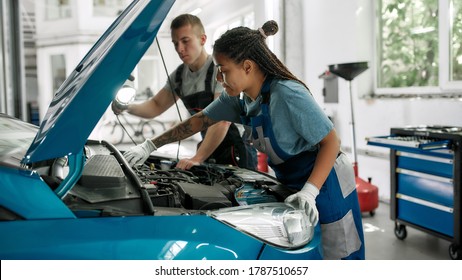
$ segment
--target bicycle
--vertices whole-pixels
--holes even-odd
[[[132,117],[127,118],[125,114],[120,114],[119,119],[111,118],[105,120],[100,127],[100,139],[104,139],[109,142],[116,145],[132,141],[140,143],[146,139],[151,139],[155,135],[161,133],[167,129],[166,123],[153,119],[149,120]]]
[[[125,140],[129,138],[135,145],[136,143],[135,138],[139,142],[152,138],[156,133],[156,131],[162,132],[166,130],[166,123],[155,119],[145,119],[134,116],[122,114],[118,115],[114,115],[109,109],[105,115],[106,117],[98,127],[98,135],[99,139],[103,139],[113,144],[118,144],[125,143]],[[152,97],[153,93],[150,87],[146,87],[145,90],[138,92],[135,97],[135,100],[146,100]],[[125,135],[129,137],[125,139]]]

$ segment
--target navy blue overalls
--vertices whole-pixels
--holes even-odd
[[[323,250],[325,259],[365,259],[365,253],[361,214],[355,184],[354,172],[352,165],[345,154],[340,153],[331,172],[320,190],[320,194],[316,197],[316,204],[319,214],[319,221],[321,226]],[[283,151],[278,145],[274,136],[269,110],[270,98],[270,89],[271,79],[266,79],[262,87],[261,93],[262,97],[261,113],[254,117],[247,117],[245,110],[244,100],[240,100],[243,111],[240,119],[244,125],[251,126],[251,141],[256,149],[267,154],[269,163],[279,181],[289,187],[300,190],[307,181],[311,173],[318,151],[308,151],[292,156]]]

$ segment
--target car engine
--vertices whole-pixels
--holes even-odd
[[[77,214],[84,217],[103,216],[146,215],[173,215],[199,213],[215,209],[269,202],[281,202],[293,192],[268,174],[232,166],[209,164],[195,166],[189,170],[175,169],[176,162],[166,157],[152,155],[143,166],[131,168],[127,163],[121,152],[111,144],[106,142],[89,141],[85,148],[86,163],[81,177],[78,182],[64,198],[65,203]],[[63,171],[53,171],[58,174]]]

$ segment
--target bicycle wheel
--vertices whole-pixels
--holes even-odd
[[[101,127],[101,138],[113,144],[118,144],[122,143],[124,135],[124,132],[122,128],[119,124],[114,122],[115,123],[109,123]]]
[[[150,121],[147,121],[143,123],[141,129],[142,134],[145,139],[149,139],[153,138],[156,133],[154,127],[148,122]]]

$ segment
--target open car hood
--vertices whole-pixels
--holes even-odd
[[[47,111],[36,136],[22,162],[26,164],[77,153],[82,149],[94,127],[102,116],[120,88],[129,76],[131,72],[153,41],[175,0],[134,0],[121,14],[95,44],[57,91]]]

